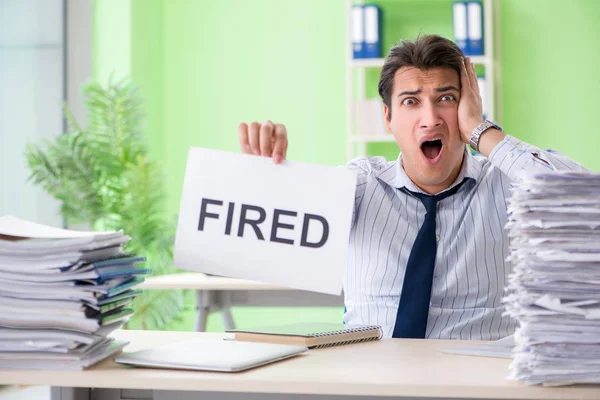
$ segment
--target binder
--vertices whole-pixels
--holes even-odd
[[[360,5],[353,5],[351,10],[352,16],[352,22],[351,29],[352,37],[353,59],[360,59],[364,58],[365,53],[364,48],[364,26],[363,7]]]
[[[379,58],[381,54],[381,49],[380,38],[381,34],[380,23],[380,18],[381,12],[378,6],[370,4],[363,6],[364,18],[364,41],[365,39],[364,48],[365,54],[364,58]]]
[[[467,48],[469,52],[469,55],[475,56],[484,54],[483,26],[483,21],[482,4],[478,2],[468,2],[467,5]]]
[[[454,40],[457,45],[465,55],[469,54],[467,44],[467,6],[465,2],[454,2],[453,5],[453,22]]]

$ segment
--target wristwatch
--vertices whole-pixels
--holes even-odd
[[[480,137],[484,132],[490,128],[494,128],[498,130],[503,132],[503,129],[494,121],[490,119],[486,119],[486,120],[475,128],[470,139],[469,143],[472,149],[479,152],[478,146],[479,148],[479,141]]]

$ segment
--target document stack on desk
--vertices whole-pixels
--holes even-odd
[[[122,232],[82,232],[53,228],[9,216],[0,218],[0,368],[17,369],[83,369],[120,351],[126,344],[107,337],[109,333],[121,326],[134,311],[127,307],[141,291],[134,288],[152,271],[136,266],[146,258],[124,253],[123,246],[130,238]]]
[[[509,281],[509,295],[505,298],[507,312],[521,324],[515,334],[516,346],[511,367],[511,377],[532,384],[555,386],[577,383],[600,383],[600,173],[555,172],[528,174],[514,191],[509,207],[509,221],[507,225],[511,244],[510,260],[513,264],[513,272]]]

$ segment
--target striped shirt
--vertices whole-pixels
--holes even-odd
[[[465,185],[455,194],[438,202],[436,225],[436,237],[438,241],[426,334],[426,338],[492,340],[512,334],[516,327],[516,322],[505,315],[502,300],[512,266],[506,260],[508,253],[508,238],[504,227],[507,221],[507,199],[510,194],[511,183],[518,179],[517,172],[524,170],[585,170],[581,165],[554,151],[543,151],[508,135],[492,152],[489,158],[474,156],[466,149],[462,168],[452,187],[466,179]],[[400,155],[396,161],[388,162],[382,157],[361,157],[350,162],[347,167],[356,171],[358,175],[353,219],[349,245],[348,263],[344,281],[346,311],[343,322],[350,324],[373,324],[382,326],[384,337],[392,337],[405,271],[411,250],[419,229],[425,218],[425,208],[420,200],[397,189],[405,187],[410,191],[424,193],[409,178],[403,169]]]

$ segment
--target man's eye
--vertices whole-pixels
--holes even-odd
[[[456,97],[454,95],[448,94],[443,96],[442,96],[440,100],[443,101],[449,101],[456,100]]]
[[[416,100],[413,98],[407,98],[402,101],[403,106],[404,105],[412,105],[416,104]]]

